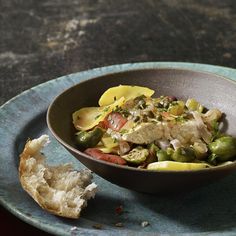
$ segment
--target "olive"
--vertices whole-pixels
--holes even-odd
[[[103,129],[99,128],[100,127],[95,127],[93,130],[89,131],[81,131],[77,133],[76,134],[76,141],[78,145],[84,148],[93,147],[97,145],[101,140],[102,137],[104,133]]]
[[[224,136],[215,140],[211,143],[209,144],[209,148],[212,154],[214,154],[217,156],[217,160],[222,161],[227,161],[231,159],[236,156],[236,138],[229,136]]]
[[[146,163],[150,163],[155,162],[157,161],[157,157],[156,154],[159,149],[154,143],[150,143],[152,144],[149,144],[147,148],[148,148],[149,154],[145,161]]]
[[[139,164],[143,163],[146,159],[148,157],[149,153],[148,149],[145,149],[141,147],[138,147],[133,149],[127,154],[122,156],[120,156],[128,162],[134,164]]]
[[[166,152],[168,151],[162,150],[158,150],[156,154],[158,161],[164,161],[171,160],[171,156]]]
[[[190,147],[180,147],[176,149],[171,156],[172,160],[179,162],[190,162],[194,160],[195,159],[195,155],[194,150]]]

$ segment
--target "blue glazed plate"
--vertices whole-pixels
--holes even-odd
[[[94,181],[99,185],[99,191],[94,199],[89,201],[87,208],[83,210],[81,217],[77,220],[71,220],[57,217],[48,213],[40,208],[21,187],[18,177],[18,169],[19,156],[28,137],[35,138],[45,133],[50,135],[51,143],[43,150],[50,164],[56,164],[70,162],[78,169],[85,168],[56,141],[50,134],[46,125],[46,110],[53,98],[67,88],[82,81],[98,76],[127,70],[161,68],[180,68],[211,72],[236,80],[236,70],[223,67],[199,64],[164,62],[148,62],[110,66],[64,76],[40,85],[26,91],[12,99],[0,108],[0,203],[15,215],[24,221],[40,229],[56,235],[156,235],[169,234],[174,235],[178,234],[195,235],[236,235],[236,174],[231,175],[216,183],[203,187],[184,195],[156,196],[138,193],[114,185],[94,174]],[[118,215],[116,211],[119,206],[123,206],[123,213]],[[146,221],[150,224],[143,228],[141,223]],[[122,223],[123,227],[117,227],[117,223]],[[95,227],[102,226],[101,230]]]

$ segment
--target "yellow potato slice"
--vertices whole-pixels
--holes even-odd
[[[104,136],[101,141],[102,141],[103,145],[107,148],[110,148],[111,149],[118,146],[118,142],[111,137],[112,136],[106,136],[108,137]]]
[[[211,165],[204,163],[186,163],[182,162],[166,161],[162,161],[160,162],[156,162],[150,163],[147,167],[148,170],[155,170],[159,171],[160,170],[176,171],[193,170],[197,170],[207,168],[211,167],[209,166]]]
[[[121,97],[121,98],[110,105],[109,106],[97,107],[88,107],[82,108],[79,110],[73,113],[72,117],[73,119],[73,123],[76,129],[81,130],[87,130],[91,129],[97,125],[101,121],[111,112],[117,107],[121,106],[124,102],[125,101],[124,97]]]
[[[99,147],[95,147],[97,148],[103,152],[103,153],[110,154],[118,154],[118,148],[113,148]]]
[[[117,146],[112,146],[114,147],[110,146],[110,147],[104,145],[102,141],[95,147],[98,149],[102,151],[103,153],[118,154],[118,149],[119,151],[118,147],[118,143],[117,142]]]
[[[189,98],[186,102],[186,107],[191,111],[197,111],[201,113],[203,111],[204,107],[196,100],[192,98]]]
[[[183,114],[184,112],[185,103],[182,101],[177,101],[175,105],[172,105],[168,108],[168,112],[173,115],[175,116],[179,116]]]
[[[155,91],[150,89],[146,87],[137,86],[123,85],[118,85],[120,86],[112,87],[110,88],[103,93],[99,100],[99,105],[101,106],[105,106],[111,104],[116,100],[121,99],[119,98],[124,97],[126,101],[130,99],[135,98],[139,96],[144,95],[147,97],[151,97],[154,93]]]

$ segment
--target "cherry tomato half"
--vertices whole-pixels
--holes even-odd
[[[123,117],[120,113],[116,112],[113,112],[109,113],[103,121],[102,124],[103,127],[107,129],[108,128],[109,128],[115,131],[119,131],[125,124],[127,121],[127,119]]]
[[[124,159],[117,155],[104,153],[100,150],[96,148],[87,148],[84,152],[89,155],[96,159],[105,161],[110,162],[116,164],[122,165],[126,165],[126,161]]]

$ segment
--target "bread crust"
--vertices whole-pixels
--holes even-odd
[[[59,216],[76,219],[80,217],[80,214],[83,208],[87,206],[87,200],[94,197],[97,190],[97,185],[91,181],[93,176],[89,170],[74,171],[71,164],[67,164],[55,166],[50,166],[46,164],[45,156],[40,152],[43,148],[43,147],[49,143],[49,138],[46,134],[39,137],[39,138],[27,141],[23,151],[20,156],[19,173],[19,178],[23,188],[42,208],[51,213]]]

